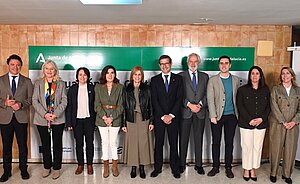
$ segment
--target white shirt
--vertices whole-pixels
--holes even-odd
[[[196,84],[198,84],[198,75],[197,70],[194,72],[193,72],[189,69],[188,71],[192,82],[193,78],[193,73],[195,73],[196,79]]]
[[[197,70],[194,72],[189,69],[188,71],[192,82],[193,78],[193,73],[195,73],[196,79],[196,84],[198,84],[198,74]],[[199,103],[202,107],[203,104],[202,101],[200,99]],[[191,102],[187,102],[187,107],[190,103]]]
[[[289,97],[291,88],[292,85],[286,88],[287,87],[285,87],[287,94]]]
[[[81,85],[79,84],[77,100],[78,100],[77,113],[77,118],[85,118],[90,117],[89,110],[88,92],[87,88],[87,84]]]
[[[166,75],[168,75],[167,80],[168,78],[168,85],[170,85],[170,82],[171,72],[170,72],[166,74],[164,73],[162,73],[162,77],[165,84],[166,82],[165,74]],[[169,115],[173,117],[171,118],[175,118],[175,116],[174,115],[170,113]],[[161,119],[162,121],[164,118],[164,116],[162,116]]]
[[[162,73],[162,77],[165,84],[166,82],[165,74],[166,75],[168,75],[167,80],[168,78],[168,83],[170,86],[170,82],[171,72],[170,72],[166,74]]]
[[[16,75],[12,75],[10,72],[9,74],[9,79],[10,85],[12,88],[12,84],[13,76],[18,76],[15,78],[16,86],[16,90],[18,86],[19,77],[19,73]]]

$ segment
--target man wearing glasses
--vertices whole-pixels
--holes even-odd
[[[155,147],[154,159],[155,163],[154,166],[154,170],[151,174],[151,177],[156,177],[162,172],[163,158],[163,149],[165,133],[165,130],[167,130],[168,137],[170,148],[170,165],[172,173],[175,178],[180,178],[180,174],[179,169],[180,162],[178,154],[178,132],[179,122],[181,118],[180,114],[182,103],[183,95],[182,78],[178,75],[171,72],[172,60],[168,55],[162,55],[159,59],[159,65],[162,72],[159,74],[151,78],[151,94],[153,110],[154,119]]]
[[[236,93],[239,86],[239,81],[238,77],[233,75],[229,72],[231,65],[231,59],[227,56],[221,56],[219,59],[219,65],[220,73],[210,78],[208,82],[207,91],[207,98],[209,110],[210,119],[211,123],[212,139],[212,147],[213,167],[211,171],[206,175],[210,176],[214,176],[219,173],[220,161],[220,145],[222,133],[222,128],[224,125],[225,153],[225,173],[228,178],[234,178],[234,175],[232,171],[232,166],[231,166],[233,158],[233,142],[236,128],[237,124],[237,118]]]

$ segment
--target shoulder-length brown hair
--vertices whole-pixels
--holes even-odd
[[[262,69],[258,66],[252,66],[249,71],[248,74],[248,80],[247,85],[252,87],[251,74],[252,70],[257,69],[260,75],[259,81],[258,88],[264,87],[265,85],[265,79]]]
[[[292,76],[291,83],[292,81],[292,86],[297,86],[296,79],[296,75],[291,67],[288,67],[286,66],[282,68],[280,74],[279,79],[280,77],[280,84],[282,84],[283,80],[282,82],[282,78],[281,75],[283,70],[285,69],[289,71],[289,72]]]
[[[119,84],[119,79],[117,79],[116,75],[116,71],[115,67],[111,65],[106,65],[108,66],[105,66],[102,70],[100,78],[100,84],[106,84],[107,82],[106,78],[106,74],[107,74],[109,69],[112,69],[113,70],[115,74],[115,79],[114,77],[113,83],[117,84],[118,82]]]
[[[132,68],[130,76],[130,81],[133,81],[133,75],[138,71],[140,71],[142,76],[141,82],[144,82],[144,72],[142,67],[140,66],[136,66]]]

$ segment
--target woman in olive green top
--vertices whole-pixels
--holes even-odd
[[[117,148],[117,143],[118,133],[121,125],[123,109],[122,102],[122,95],[123,87],[120,83],[119,85],[119,81],[116,77],[116,70],[113,66],[109,65],[104,67],[101,73],[100,84],[97,84],[95,88],[95,110],[97,114],[96,119],[96,126],[98,126],[102,142],[102,157],[104,164],[104,168],[103,177],[109,177],[109,163],[110,155],[113,163],[113,176],[119,176],[117,163],[118,159]],[[112,154],[109,155],[109,150]]]

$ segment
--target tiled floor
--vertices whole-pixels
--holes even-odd
[[[227,184],[248,183],[269,184],[269,172],[270,164],[263,164],[257,172],[258,182],[251,181],[245,182],[242,177],[242,173],[243,171],[240,164],[232,168],[235,175],[235,179],[228,179],[225,175],[225,171],[222,166],[220,173],[214,177],[209,177],[205,175],[198,175],[195,171],[193,166],[188,166],[186,170],[182,175],[180,179],[175,179],[172,175],[170,171],[169,165],[165,164],[163,170],[162,174],[155,178],[150,178],[150,173],[152,170],[151,166],[146,167],[147,177],[146,179],[142,179],[138,176],[132,180],[129,175],[132,168],[125,166],[127,165],[120,164],[120,174],[118,177],[114,177],[110,174],[109,178],[102,178],[102,172],[103,164],[94,164],[94,175],[87,175],[86,170],[83,174],[79,175],[75,175],[74,172],[77,166],[76,164],[64,164],[61,171],[61,177],[56,180],[53,180],[50,175],[48,178],[42,178],[41,175],[43,169],[42,164],[29,164],[28,170],[31,176],[30,180],[21,180],[20,173],[18,168],[18,164],[14,163],[13,166],[13,176],[5,183],[12,183],[16,184],[23,183],[37,184],[48,183],[81,184],[103,183],[108,184],[112,183],[123,184],[136,184],[141,183],[148,184],[174,184],[178,183],[197,184],[201,183],[210,184]],[[294,184],[300,183],[300,170],[294,169],[292,177]],[[284,182],[279,175],[278,178],[277,184],[284,183]],[[212,168],[210,167],[205,167],[204,169],[206,173]],[[0,166],[0,173],[3,174],[2,163]]]

